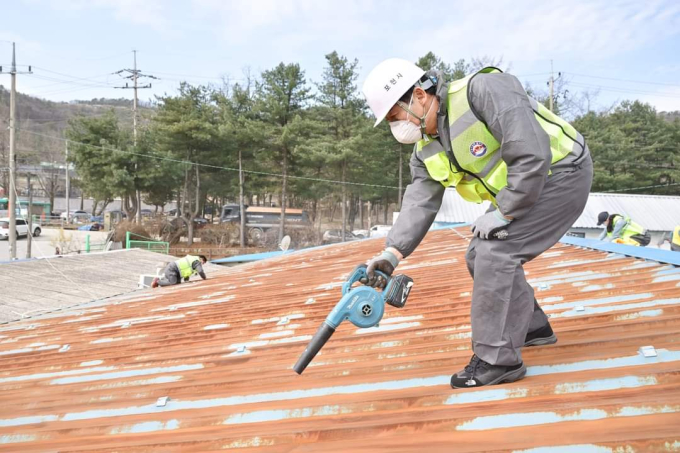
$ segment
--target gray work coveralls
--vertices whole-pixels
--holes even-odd
[[[498,151],[508,168],[508,184],[496,197],[500,212],[515,219],[507,228],[508,238],[504,240],[472,239],[466,255],[468,269],[474,281],[471,308],[472,343],[474,354],[492,365],[515,365],[522,361],[521,351],[527,332],[538,330],[548,323],[548,319],[535,301],[533,288],[526,281],[523,265],[554,245],[568,230],[583,211],[590,191],[593,172],[589,148],[576,146],[573,152],[552,166],[549,138],[536,119],[529,99],[520,82],[508,73],[477,74],[469,84],[469,102],[477,117],[483,121],[501,145]],[[432,179],[414,151],[410,161],[412,183],[407,187],[402,202],[402,210],[387,238],[386,246],[396,248],[406,257],[412,253],[425,236],[441,205],[445,188],[442,184]],[[448,86],[438,72],[437,96],[440,102],[437,120],[439,140],[446,151],[451,154],[448,116],[446,111]],[[585,143],[579,133],[579,142]]]

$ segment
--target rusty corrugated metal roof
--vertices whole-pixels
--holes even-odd
[[[431,231],[418,250],[398,267],[417,281],[405,308],[388,307],[379,328],[360,330],[345,322],[301,377],[291,369],[313,333],[340,298],[340,285],[357,262],[368,259],[383,247],[382,239],[353,242],[232,268],[229,273],[196,285],[184,285],[14,323],[0,328],[0,451],[44,452],[101,451],[134,452],[204,452],[228,449],[269,452],[413,452],[417,451],[634,452],[680,450],[680,269],[659,263],[559,244],[526,266],[527,275],[560,340],[556,345],[524,349],[527,378],[511,384],[467,390],[451,390],[448,377],[466,365],[470,357],[470,279],[464,264],[467,229]],[[646,358],[637,350],[654,345],[658,356]]]

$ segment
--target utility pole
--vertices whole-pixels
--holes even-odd
[[[244,248],[246,244],[245,243],[246,213],[246,210],[244,200],[244,177],[242,169],[242,151],[239,146],[238,156],[239,170],[239,202],[240,224],[240,247]],[[179,204],[178,206],[178,213],[179,211]],[[222,209],[220,206],[220,210]]]
[[[131,88],[127,82],[124,87],[114,87],[120,89],[134,89],[133,104],[133,135],[134,147],[137,148],[137,135],[138,113],[138,90],[141,89],[153,88],[151,83],[141,86],[138,85],[138,79],[144,77],[152,79],[159,79],[152,75],[142,74],[140,70],[137,69],[136,50],[133,50],[134,61],[133,62],[133,69],[124,69],[113,73],[120,75],[124,73],[129,73],[129,75],[121,76],[127,79],[132,79],[133,85]],[[137,223],[142,224],[141,205],[141,192],[138,188],[135,195],[137,203]],[[139,165],[135,162],[135,174],[137,171]],[[138,178],[137,174],[134,176],[137,180]]]
[[[28,224],[27,245],[26,258],[29,259],[31,258],[31,252],[33,233],[33,222],[32,218],[33,216],[32,212],[33,202],[33,196],[31,179],[31,175],[29,172],[27,175],[27,181],[29,194],[28,213]]]
[[[554,79],[553,64],[553,60],[551,60],[551,67],[550,78],[548,83],[549,89],[549,110],[554,113],[554,84],[561,76],[561,72],[558,72],[558,77]]]
[[[66,166],[66,195],[65,193],[66,199],[66,213],[67,211],[66,218],[67,224],[70,223],[70,183],[69,160],[68,162],[69,156],[68,141],[65,141]]]
[[[10,116],[9,123],[10,136],[9,163],[10,172],[9,195],[9,201],[8,206],[10,222],[9,223],[9,238],[10,260],[16,260],[16,164],[15,146],[16,136],[16,76],[18,73],[25,74],[32,74],[30,65],[27,72],[17,72],[16,68],[15,43],[12,43],[13,50],[12,53],[12,64],[9,73],[11,76]],[[0,65],[0,73],[8,73],[3,71]]]
[[[553,60],[551,60],[551,70],[549,82],[549,109],[552,113],[553,111],[553,97],[554,87],[553,66]]]

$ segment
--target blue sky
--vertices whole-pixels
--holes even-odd
[[[360,85],[368,71],[381,60],[395,56],[415,60],[430,50],[449,62],[483,56],[501,58],[520,79],[542,89],[549,76],[551,58],[556,72],[562,72],[570,91],[599,90],[595,107],[602,108],[624,99],[641,99],[662,110],[680,110],[680,2],[676,0],[626,1],[539,1],[511,0],[417,2],[356,0],[329,1],[317,0],[184,0],[19,0],[3,3],[0,33],[0,63],[6,66],[11,60],[11,41],[17,41],[18,65],[33,64],[34,75],[19,76],[18,90],[55,101],[101,97],[132,97],[132,90],[115,90],[122,80],[112,72],[132,66],[132,49],[138,49],[138,68],[161,78],[152,89],[139,92],[143,100],[162,93],[174,93],[180,79],[196,83],[219,83],[222,75],[238,81],[247,67],[255,74],[282,62],[299,62],[311,81],[318,81],[325,63],[324,55],[335,50],[350,58],[358,58],[361,68]],[[9,86],[9,76],[1,75],[0,84]]]

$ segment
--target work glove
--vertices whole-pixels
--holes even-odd
[[[472,231],[475,237],[483,239],[493,239],[495,235],[508,226],[512,220],[508,219],[502,215],[498,209],[494,210],[495,211],[488,212],[477,219],[472,226]],[[497,238],[500,239],[507,237],[507,231],[503,238],[501,233]]]
[[[382,272],[388,276],[391,276],[400,261],[398,257],[392,252],[388,250],[384,250],[381,254],[368,261],[366,271],[368,278],[359,280],[364,284],[373,287],[384,288],[388,282],[384,278],[375,272],[377,270]]]

